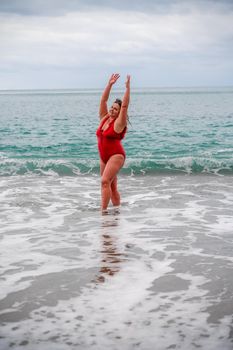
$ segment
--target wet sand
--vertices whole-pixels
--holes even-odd
[[[83,177],[4,177],[0,178],[1,220],[0,236],[1,240],[0,341],[0,350],[13,349],[57,349],[140,349],[147,350],[180,349],[231,350],[233,346],[233,295],[232,258],[233,242],[233,199],[232,178],[227,176],[202,175],[178,176],[121,176],[119,182],[122,195],[122,205],[119,211],[110,208],[109,215],[101,216],[99,209],[99,178],[95,176]]]

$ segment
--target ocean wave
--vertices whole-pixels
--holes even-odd
[[[178,157],[180,158],[165,159],[161,160],[128,158],[121,172],[123,174],[134,175],[161,174],[202,174],[206,173],[219,174],[233,174],[233,159],[219,159],[195,157]],[[70,159],[13,159],[5,157],[0,157],[0,176],[11,176],[32,174],[44,176],[75,176],[91,174],[99,174],[99,161],[96,159],[82,159],[78,160]]]

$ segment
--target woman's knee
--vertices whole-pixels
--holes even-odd
[[[117,197],[119,196],[119,194],[117,186],[117,181],[113,181],[111,184],[111,188],[112,196]]]
[[[105,188],[108,187],[110,187],[111,182],[110,181],[108,178],[102,177],[101,180],[101,186]]]
[[[111,190],[114,192],[118,191],[117,190],[117,184],[114,180],[111,184]]]

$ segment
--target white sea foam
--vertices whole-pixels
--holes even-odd
[[[0,182],[1,194],[0,230],[1,244],[1,293],[0,308],[1,330],[0,347],[4,349],[60,349],[117,349],[130,350],[136,348],[148,350],[157,349],[194,349],[199,348],[207,350],[232,349],[232,340],[230,330],[232,322],[232,237],[233,215],[231,177],[217,178],[213,176],[173,177],[121,177],[119,182],[123,203],[118,212],[110,208],[109,215],[101,216],[99,209],[99,181],[98,177],[58,178],[30,177],[2,178]]]

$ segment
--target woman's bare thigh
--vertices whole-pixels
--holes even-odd
[[[102,176],[103,173],[106,165],[102,160],[101,158],[100,161],[100,175]]]
[[[124,156],[120,154],[116,154],[111,157],[110,158],[103,169],[102,178],[107,181],[112,182],[117,174],[124,164],[125,158],[124,160]]]

